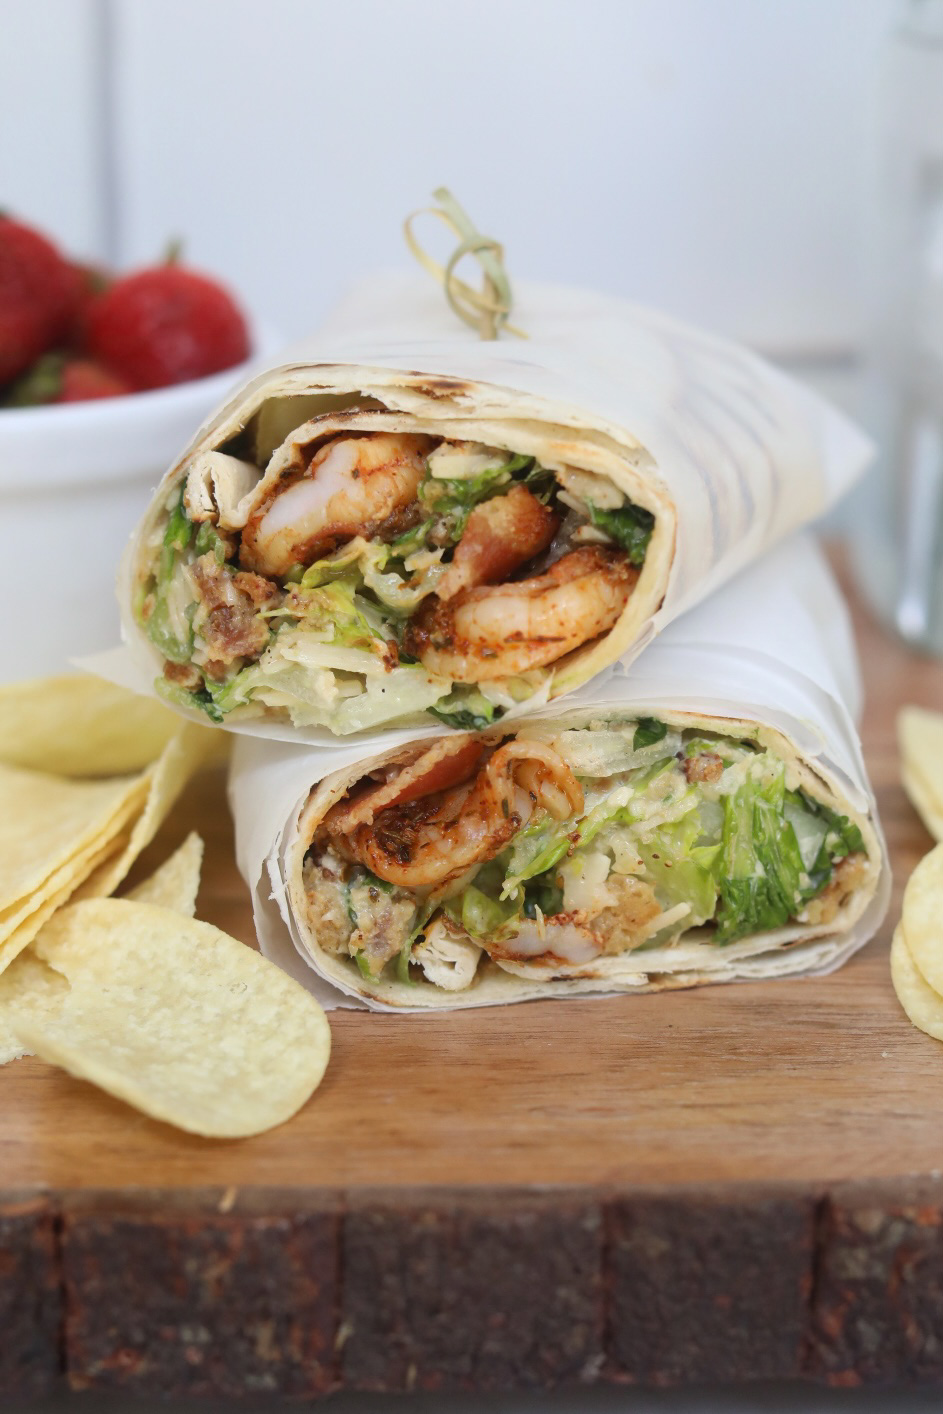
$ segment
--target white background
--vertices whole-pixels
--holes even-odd
[[[309,329],[346,282],[366,266],[404,261],[398,222],[441,182],[451,186],[482,227],[505,241],[512,273],[596,284],[661,306],[779,354],[831,357],[858,346],[867,315],[868,252],[882,68],[900,0],[427,0],[0,0],[0,200],[88,256],[112,256],[122,265],[154,259],[172,235],[184,236],[190,257],[227,277],[257,312],[291,337]]]

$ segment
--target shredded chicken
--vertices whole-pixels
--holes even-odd
[[[408,940],[415,917],[415,902],[399,892],[380,888],[376,883],[365,880],[351,885],[349,889],[350,909],[357,921],[348,945],[351,955],[362,952],[373,975],[378,975],[387,962],[400,953]]]
[[[334,954],[346,954],[353,929],[347,906],[346,890],[338,873],[332,868],[329,856],[323,856],[318,861],[308,860],[304,864],[303,879],[309,919],[316,931],[319,948]]]
[[[615,896],[615,903],[592,918],[590,926],[593,934],[600,942],[605,953],[620,953],[636,946],[650,935],[650,925],[662,911],[651,884],[631,875],[611,874],[606,882],[607,893]]]

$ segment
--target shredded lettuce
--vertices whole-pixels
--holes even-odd
[[[148,636],[164,657],[177,664],[189,663],[193,650],[192,618],[197,605],[186,603],[192,596],[176,579],[179,563],[190,542],[193,532],[193,525],[186,513],[183,490],[170,513],[163,538],[154,588],[154,605],[145,626]]]
[[[316,575],[310,582],[307,573],[281,605],[268,613],[267,617],[290,617],[304,623],[307,628],[323,635],[326,641],[345,647],[372,650],[375,644],[389,642],[390,631],[380,611],[359,592],[360,584],[355,576],[340,577],[319,582]]]
[[[726,763],[727,791],[687,780],[673,753],[635,770],[597,796],[598,783],[587,779],[587,807],[583,817],[560,822],[541,816],[520,830],[500,856],[475,877],[473,886],[490,899],[535,918],[538,907],[546,916],[570,907],[592,907],[594,866],[613,858],[617,870],[637,874],[650,883],[665,914],[684,906],[684,929],[715,922],[714,940],[720,944],[786,925],[829,883],[836,860],[864,846],[859,829],[851,821],[801,793],[785,790],[786,764],[753,744],[691,735],[686,745],[716,752]],[[461,900],[452,900],[453,917],[461,918]],[[579,736],[579,730],[562,734],[567,738]],[[588,739],[601,732],[583,730]],[[582,880],[583,895],[574,887]]]

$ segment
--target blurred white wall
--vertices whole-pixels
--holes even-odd
[[[0,203],[50,226],[75,247],[130,263],[156,258],[170,235],[183,235],[191,259],[226,276],[257,312],[291,336],[309,328],[343,286],[366,266],[405,262],[399,220],[441,182],[450,185],[485,230],[504,240],[512,273],[598,285],[655,303],[779,353],[827,355],[858,343],[865,311],[864,235],[874,149],[875,103],[885,37],[900,6],[893,0],[442,0],[30,0],[0,0]]]

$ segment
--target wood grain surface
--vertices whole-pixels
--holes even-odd
[[[864,745],[893,859],[896,897],[881,935],[832,977],[418,1017],[332,1012],[333,1056],[324,1084],[296,1119],[270,1134],[242,1142],[204,1142],[147,1119],[84,1083],[29,1058],[0,1070],[0,1313],[5,1279],[34,1288],[36,1320],[0,1353],[0,1391],[36,1392],[67,1374],[72,1388],[223,1394],[265,1389],[312,1396],[328,1389],[503,1388],[610,1377],[657,1382],[805,1374],[847,1384],[864,1379],[943,1378],[943,1047],[912,1028],[895,1002],[887,955],[903,882],[931,842],[899,785],[894,716],[903,702],[943,708],[943,665],[905,651],[856,603],[855,619],[867,685]],[[254,941],[247,893],[236,871],[221,777],[195,782],[135,873],[140,876],[195,827],[208,843],[198,914],[248,942]],[[67,1316],[56,1331],[47,1312],[58,1279]]]

